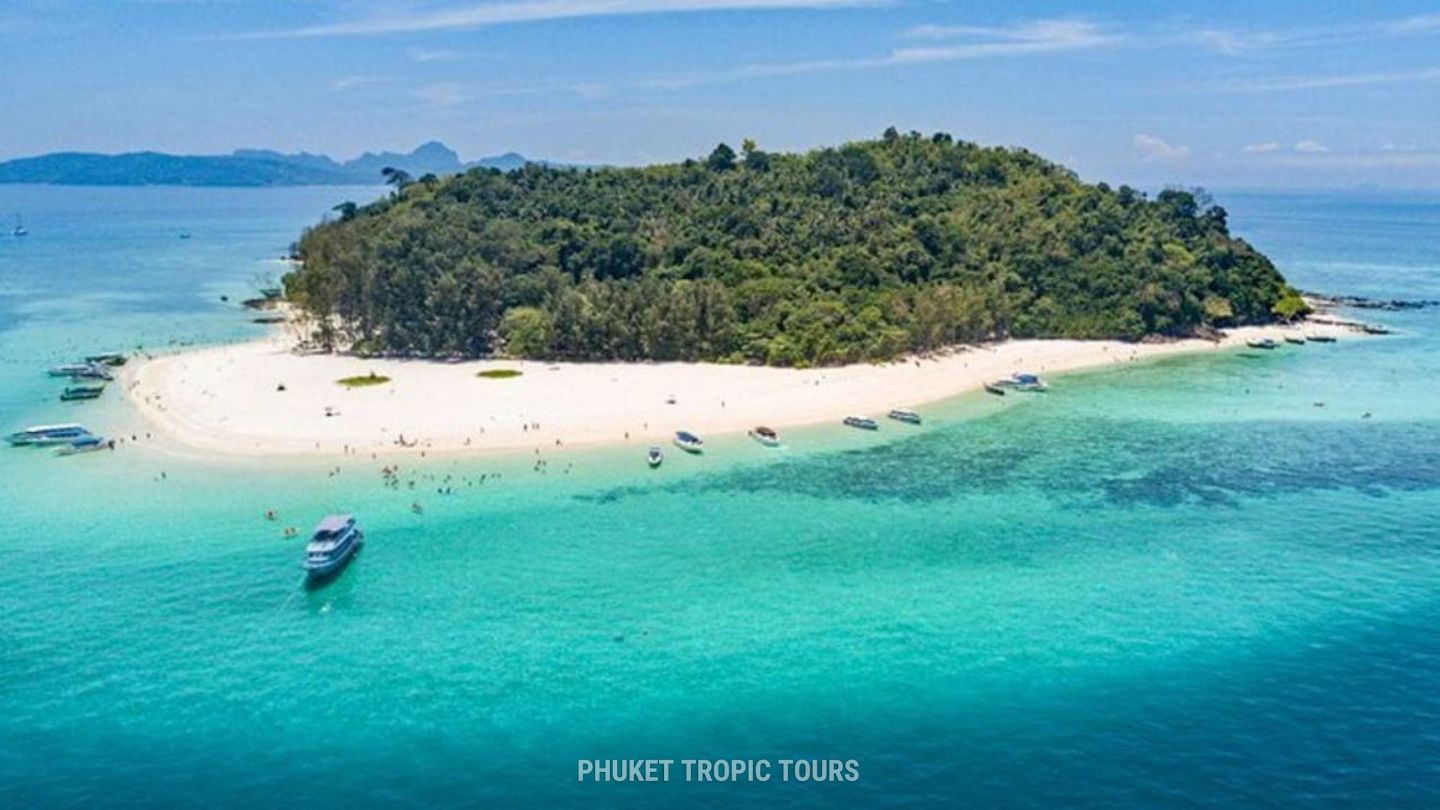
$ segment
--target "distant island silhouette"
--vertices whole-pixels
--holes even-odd
[[[370,151],[344,163],[324,155],[241,148],[228,155],[174,155],[150,151],[116,154],[61,152],[0,162],[0,183],[27,183],[61,185],[134,186],[149,185],[222,186],[382,185],[382,169],[395,168],[413,176],[455,174],[471,168],[495,168],[506,171],[524,166],[529,160],[514,151],[463,163],[457,153],[439,141],[430,141],[407,153]]]

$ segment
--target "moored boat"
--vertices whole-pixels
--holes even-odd
[[[676,446],[688,453],[698,454],[703,452],[704,444],[702,439],[696,435],[687,431],[682,430],[676,432],[673,441]]]
[[[764,426],[758,426],[748,431],[748,435],[753,439],[765,446],[770,447],[776,447],[780,445],[780,438],[778,432],[771,428]]]
[[[72,379],[93,379],[109,381],[113,379],[113,375],[105,364],[94,362],[87,362],[83,363],[75,363],[63,364],[50,368],[47,373],[53,377],[68,377]]]
[[[1008,380],[1002,381],[998,384],[1015,390],[1031,392],[1042,392],[1048,390],[1048,385],[1037,375],[1029,373],[1017,372]]]
[[[114,441],[93,435],[85,435],[60,448],[56,454],[62,456],[81,454],[114,448]]]
[[[985,383],[983,387],[986,392],[998,396],[1004,396],[1006,392],[1004,388],[994,383]]]
[[[647,453],[647,463],[652,468],[658,468],[663,462],[663,454],[662,449],[658,446],[651,446]]]
[[[1375,335],[1388,335],[1392,333],[1392,330],[1386,326],[1373,324],[1366,324],[1361,327],[1366,334]]]
[[[1330,335],[1311,334],[1306,336],[1306,338],[1309,342],[1322,343],[1332,343],[1337,342],[1337,338]]]
[[[1266,350],[1275,350],[1279,345],[1271,338],[1266,337],[1257,339],[1247,340],[1246,345],[1251,348]]]
[[[920,425],[922,421],[922,417],[915,411],[908,409],[901,409],[897,408],[889,411],[887,415],[890,419],[910,424]]]
[[[101,364],[109,366],[119,366],[124,365],[127,360],[127,356],[121,352],[103,352],[87,356],[84,358],[87,364]]]
[[[60,396],[60,401],[70,401],[95,399],[101,396],[105,389],[105,384],[99,384],[95,385],[83,385],[66,387]]]
[[[83,425],[73,424],[64,424],[32,426],[7,436],[6,440],[13,446],[37,446],[67,444],[92,434]]]
[[[874,431],[879,429],[879,424],[873,419],[867,417],[855,416],[848,416],[843,419],[844,425],[860,429]]]
[[[317,525],[305,551],[305,558],[302,565],[309,579],[314,580],[325,578],[339,571],[353,556],[363,541],[363,533],[353,515],[329,515]]]
[[[1295,345],[1304,345],[1307,341],[1303,338],[1290,336],[1284,336],[1284,342]]]

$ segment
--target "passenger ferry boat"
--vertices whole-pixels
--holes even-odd
[[[911,424],[919,425],[922,421],[921,417],[917,412],[907,409],[893,409],[888,413],[888,417],[893,420]]]
[[[778,447],[781,443],[780,437],[777,431],[771,428],[764,426],[758,426],[748,431],[748,435],[753,439],[767,447]]]
[[[663,453],[660,447],[656,446],[651,446],[647,453],[647,463],[652,468],[658,468],[663,462]]]
[[[843,421],[844,425],[856,428],[873,431],[878,430],[879,424],[873,419],[867,417],[853,416],[846,416]]]
[[[92,434],[83,426],[78,424],[51,425],[32,426],[7,436],[6,440],[13,446],[38,446],[68,444]]]
[[[353,515],[331,515],[326,517],[317,525],[307,546],[305,559],[302,564],[310,580],[322,579],[339,571],[353,556],[363,542],[363,534]]]
[[[676,446],[688,453],[698,454],[703,452],[703,440],[695,434],[683,430],[676,432],[673,442]]]

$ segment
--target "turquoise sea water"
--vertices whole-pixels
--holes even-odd
[[[676,458],[652,475],[635,447],[554,457],[544,474],[523,460],[410,462],[400,491],[384,488],[376,465],[360,461],[284,463],[173,457],[144,445],[68,460],[23,450],[0,451],[0,806],[641,806],[806,806],[1318,804],[1435,805],[1440,797],[1440,310],[1383,314],[1395,337],[1165,361],[1115,372],[1061,377],[1044,397],[966,397],[926,408],[927,427],[868,435],[828,428],[792,432],[787,450],[770,454],[745,439],[721,439],[703,460]],[[238,339],[257,331],[233,305],[302,227],[357,190],[62,189],[0,186],[0,212],[23,211],[30,237],[0,241],[0,428],[76,418],[104,429],[132,424],[119,399],[63,408],[42,368],[88,351]],[[1234,225],[1307,289],[1440,299],[1440,195],[1221,193]],[[856,783],[576,784],[576,758],[855,758]],[[303,528],[328,509],[355,509],[368,527],[368,547],[333,585],[310,592],[299,587],[299,547],[261,516],[269,507]],[[449,474],[459,495],[433,495]]]

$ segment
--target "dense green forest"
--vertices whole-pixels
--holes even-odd
[[[368,206],[337,205],[338,217],[305,231],[296,248],[304,265],[285,277],[285,291],[326,347],[428,356],[503,354],[532,358],[694,360],[810,365],[884,359],[961,342],[1006,337],[1122,338],[1190,334],[1208,327],[1267,321],[1304,307],[1265,255],[1228,234],[1225,212],[1200,194],[1170,189],[1151,199],[1131,188],[1081,183],[1072,172],[1024,150],[1002,149],[891,129],[879,139],[799,154],[766,153],[747,140],[739,153],[722,144],[705,159],[643,168],[572,169],[532,165],[508,172],[478,169],[446,179],[388,174],[395,193]]]

